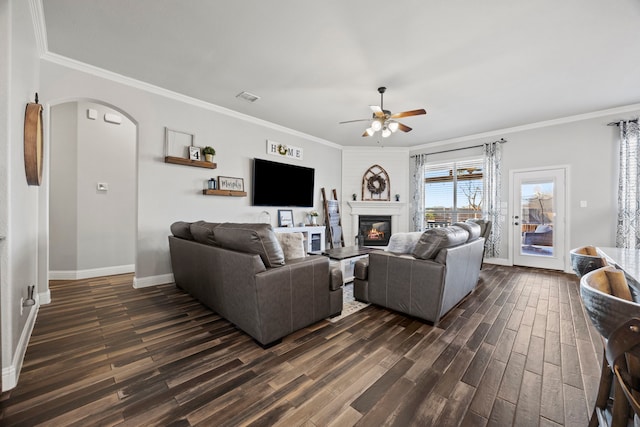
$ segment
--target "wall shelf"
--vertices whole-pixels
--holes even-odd
[[[230,196],[233,197],[246,197],[247,193],[243,191],[223,190],[206,189],[202,190],[202,195]]]
[[[189,166],[205,168],[212,169],[216,169],[218,164],[209,162],[203,161],[192,160],[184,158],[171,156],[165,156],[165,163],[169,163],[182,165]]]

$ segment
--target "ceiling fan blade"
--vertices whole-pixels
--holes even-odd
[[[370,105],[370,107],[376,117],[380,118],[385,116],[384,112],[383,111],[380,106],[376,106]]]
[[[356,122],[366,121],[370,121],[372,119],[355,119],[357,120],[352,120],[339,122],[339,124],[351,123]]]
[[[398,123],[399,126],[398,129],[404,132],[409,132],[413,129],[412,128],[405,125],[401,123]]]
[[[365,131],[362,135],[362,137],[366,137],[371,136]]]
[[[414,110],[397,113],[391,115],[391,118],[398,118],[412,116],[421,115],[426,114],[426,110],[422,109],[416,109],[418,110]]]

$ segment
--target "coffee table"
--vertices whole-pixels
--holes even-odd
[[[368,254],[379,249],[369,247],[353,246],[347,247],[340,247],[326,250],[322,252],[322,255],[329,257],[331,265],[341,267],[343,278],[343,285],[354,280],[354,267],[356,262],[360,259],[368,257]]]

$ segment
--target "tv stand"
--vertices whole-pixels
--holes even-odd
[[[303,226],[301,227],[274,227],[274,231],[278,233],[292,233],[299,232],[303,234],[305,248],[307,253],[316,252],[321,252],[325,250],[325,226]]]

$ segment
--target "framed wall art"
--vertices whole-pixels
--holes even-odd
[[[291,209],[285,210],[280,209],[279,211],[278,209],[278,226],[281,227],[293,227],[294,224],[293,219],[293,212]]]
[[[244,182],[243,178],[236,178],[232,177],[218,176],[218,190],[244,191]]]
[[[189,159],[191,160],[195,160],[200,161],[202,158],[201,149],[200,147],[190,146],[189,149]]]
[[[165,157],[168,156],[179,157],[191,159],[191,147],[195,147],[195,135],[191,133],[172,129],[165,127]]]

